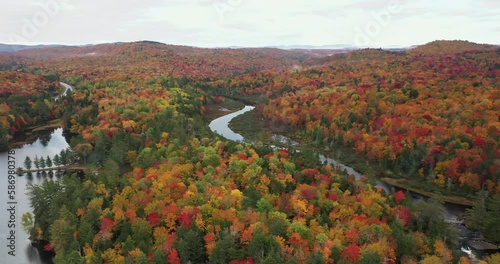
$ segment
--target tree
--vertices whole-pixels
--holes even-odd
[[[405,195],[403,191],[400,190],[400,191],[395,192],[394,196],[396,201],[398,204],[405,199]]]
[[[144,148],[139,154],[136,161],[138,166],[144,169],[146,169],[152,166],[155,161],[157,160],[155,151],[153,149],[149,148]]]
[[[273,206],[271,205],[267,199],[263,198],[261,198],[257,203],[256,207],[257,211],[262,212],[269,212],[273,210]]]
[[[233,235],[226,231],[220,232],[221,238],[217,242],[210,255],[209,263],[213,263],[218,264],[228,263],[232,260],[238,259],[242,259],[244,255],[240,247],[241,246]]]
[[[355,244],[352,243],[348,245],[348,246],[342,253],[343,258],[344,258],[349,261],[354,262],[358,261],[360,254],[360,247]]]
[[[322,252],[316,251],[310,255],[307,261],[307,264],[321,264],[325,263],[325,261],[321,253]]]
[[[442,263],[441,259],[437,256],[433,255],[432,256],[428,256],[421,260],[420,264],[431,264]]]
[[[500,239],[497,234],[500,232],[500,227],[498,224],[500,217],[500,194],[494,194],[488,197],[488,191],[480,191],[476,200],[475,206],[471,209],[467,209],[465,218],[467,223],[472,227],[480,231],[486,237],[496,243],[500,242]]]
[[[203,239],[203,235],[199,229],[195,228],[189,229],[189,230],[184,227],[179,227],[176,233],[177,239],[174,243],[174,247],[176,248],[181,259],[182,263],[206,263],[208,259],[205,248],[205,244]]]
[[[23,229],[30,237],[30,239],[34,239],[36,237],[32,236],[34,235],[35,228],[33,216],[31,212],[27,212],[22,215],[21,224]]]
[[[150,262],[150,261],[147,256],[146,254],[145,254],[141,251],[137,257],[136,256],[135,263],[140,264],[149,264]]]
[[[486,260],[487,263],[490,264],[500,263],[500,253],[495,253],[497,254],[490,255]]]
[[[274,237],[270,235],[266,235],[262,230],[257,230],[253,235],[251,240],[246,248],[249,256],[250,256],[258,262],[262,261],[271,255],[279,255],[280,250],[280,246],[274,238]]]
[[[36,169],[39,169],[40,165],[40,161],[38,157],[36,155],[33,161],[34,165]]]
[[[68,164],[71,164],[75,162],[77,158],[78,154],[70,148],[67,148],[66,150],[67,160]]]
[[[382,263],[382,259],[380,255],[376,252],[372,250],[367,250],[363,249],[365,250],[361,250],[361,257],[359,261],[358,260],[358,264],[375,264]]]
[[[40,166],[43,170],[46,166],[46,162],[44,158],[42,157],[40,157],[39,163],[40,161]]]
[[[48,168],[51,168],[53,165],[53,163],[50,157],[51,156],[47,156],[46,160],[45,161],[46,164]]]
[[[29,156],[26,156],[25,160],[24,161],[24,167],[28,170],[30,170],[32,166],[32,162]]]
[[[8,136],[7,138],[8,133],[9,133],[7,129],[4,125],[3,122],[0,122],[0,150],[3,150],[1,151],[8,149]]]
[[[412,211],[412,220],[418,231],[425,233],[428,237],[437,239],[441,239],[448,243],[457,242],[458,240],[456,236],[457,235],[454,229],[444,221],[444,208],[441,202],[432,198],[427,201],[421,200],[417,201],[413,206]]]
[[[140,249],[144,252],[148,252],[150,246],[152,242],[152,229],[150,223],[145,220],[141,219],[137,219],[136,221],[132,223],[132,237],[135,242],[136,240],[136,243],[139,249]]]
[[[121,165],[124,165],[126,161],[127,161],[129,148],[132,147],[127,141],[127,135],[121,131],[114,135],[111,143],[111,147],[109,150],[109,156]]]
[[[53,159],[53,164],[57,167],[61,165],[61,162],[59,154],[56,154]]]
[[[91,144],[87,143],[80,143],[82,144],[78,144],[73,148],[75,152],[79,154],[82,159],[84,160],[84,164],[86,161],[86,157],[90,154],[93,149],[93,147]]]
[[[65,166],[66,165],[69,163],[67,149],[63,149],[62,151],[61,149],[60,155],[60,159],[61,165]]]
[[[50,228],[50,240],[57,254],[61,254],[68,251],[74,250],[79,248],[72,248],[72,243],[75,239],[74,235],[74,231],[76,228],[76,217],[63,205],[59,213],[59,218],[53,222]]]

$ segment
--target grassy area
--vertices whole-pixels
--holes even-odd
[[[261,141],[267,144],[270,143],[270,132],[265,126],[265,120],[254,111],[250,111],[233,118],[229,124],[229,127],[234,131],[240,134],[245,138],[251,141]]]
[[[385,182],[396,187],[420,194],[425,196],[439,199],[445,202],[458,204],[468,206],[472,206],[473,203],[470,197],[470,192],[463,189],[454,189],[450,190],[441,188],[434,184],[429,182],[423,177],[404,178],[397,175],[383,166],[381,162],[369,160],[365,157],[356,153],[352,148],[343,146],[339,147],[335,147],[335,150],[327,152],[326,154],[335,159],[343,163],[368,176],[376,177]]]
[[[33,143],[37,139],[39,135],[46,131],[51,130],[57,129],[57,128],[61,127],[61,119],[56,119],[48,122],[47,124],[28,127],[26,132],[23,134],[10,139],[8,139],[12,141],[8,144],[10,149],[22,147],[24,145]]]
[[[436,192],[428,191],[418,187],[419,186],[413,186],[418,181],[412,181],[402,178],[390,178],[384,177],[379,179],[389,184],[395,186],[399,188],[408,190],[412,192],[418,193],[431,198],[436,198],[445,202],[463,205],[468,206],[472,206],[474,205],[473,201],[463,196],[451,195],[444,195],[440,193]]]
[[[28,128],[31,129],[31,132],[39,132],[48,130],[53,129],[59,128],[61,125],[61,119],[50,120],[46,125],[41,125],[33,127]]]
[[[377,161],[371,161],[362,155],[357,154],[352,148],[341,146],[337,146],[332,149],[314,147],[316,151],[339,161],[370,177],[376,177],[386,182],[399,188],[404,189],[430,197],[438,198],[446,202],[470,206],[473,204],[469,191],[452,189],[452,190],[440,188],[437,186],[428,182],[423,178],[405,179],[398,176],[384,168],[383,164]],[[304,145],[308,144],[301,139],[299,133],[290,129],[285,126],[276,124],[264,119],[254,111],[249,111],[233,119],[229,124],[230,128],[244,137],[255,142],[261,141],[265,144],[274,144],[270,136],[273,134],[281,134],[299,142]]]
[[[236,101],[231,99],[225,98],[222,102],[215,104],[205,106],[205,113],[204,115],[208,122],[209,122],[219,117],[242,109],[245,105],[244,103]]]

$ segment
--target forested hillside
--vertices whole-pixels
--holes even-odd
[[[427,177],[437,185],[445,185],[447,180],[474,190],[484,187],[492,192],[498,192],[499,163],[498,77],[499,69],[498,49],[492,48],[443,55],[410,52],[395,53],[379,50],[364,50],[321,58],[304,51],[209,49],[175,47],[156,43],[143,42],[74,48],[56,48],[20,51],[13,58],[5,55],[3,67],[24,72],[0,72],[8,80],[34,80],[24,87],[46,87],[51,76],[75,86],[75,91],[53,107],[62,109],[49,118],[61,118],[64,130],[72,134],[71,145],[89,168],[81,178],[72,176],[29,187],[35,220],[25,214],[23,224],[33,239],[51,241],[44,250],[54,250],[56,263],[414,263],[470,263],[458,254],[458,241],[456,231],[443,221],[443,204],[434,199],[414,203],[402,190],[390,195],[381,188],[374,188],[366,179],[358,180],[331,166],[321,164],[312,153],[275,150],[265,146],[231,142],[214,135],[208,128],[204,113],[207,103],[215,101],[213,95],[250,96],[266,103],[258,107],[264,117],[290,126],[302,139],[313,141],[318,146],[347,145],[371,159],[379,160],[400,175],[407,177]],[[43,118],[35,112],[31,118]],[[40,86],[35,80],[45,81]]]
[[[406,52],[392,52],[381,50],[364,50],[328,57],[317,61],[305,63],[305,69],[282,73],[265,73],[243,76],[230,82],[219,81],[212,84],[213,88],[219,91],[230,85],[235,90],[244,95],[264,95],[272,99],[260,109],[263,116],[276,122],[288,125],[293,130],[299,129],[295,136],[314,143],[319,147],[331,149],[339,145],[351,147],[358,153],[371,160],[378,161],[396,174],[406,178],[418,178],[425,179],[441,187],[454,188],[464,187],[474,191],[484,187],[495,194],[500,192],[499,138],[500,134],[499,110],[500,50],[494,46],[480,45],[464,42],[434,42]]]
[[[322,57],[339,51],[326,51],[315,52],[296,50],[284,50],[268,48],[256,48],[234,49],[227,48],[213,49],[198,48],[183,46],[168,45],[160,43],[143,41],[139,42],[120,44],[107,44],[79,47],[61,47],[23,50],[13,53],[0,54],[0,61],[6,61],[2,64],[14,64],[16,68],[30,71],[41,69],[45,70],[56,69],[60,75],[78,75],[85,79],[97,76],[112,77],[117,80],[136,79],[129,75],[139,72],[152,75],[162,75],[178,77],[185,75],[191,78],[199,79],[225,77],[265,70],[286,70],[303,61],[311,58]]]

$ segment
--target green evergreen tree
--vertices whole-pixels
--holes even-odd
[[[24,166],[26,170],[30,170],[32,166],[32,162],[29,156],[26,156],[25,160],[24,161]]]
[[[60,166],[61,164],[61,162],[59,154],[56,154],[53,159],[53,164],[56,166]]]
[[[47,156],[46,160],[45,161],[47,167],[50,168],[53,166],[53,163],[50,157],[51,156]]]
[[[46,163],[44,158],[42,157],[41,156],[39,160],[40,164],[40,168],[44,169],[46,167]]]
[[[166,256],[166,252],[160,249],[156,249],[153,254],[153,264],[168,264]]]
[[[147,252],[152,242],[152,228],[148,221],[141,219],[139,219],[132,223],[132,237],[133,239],[136,243],[137,247],[143,251],[143,252]]]
[[[135,242],[132,238],[131,236],[128,236],[124,243],[122,245],[122,254],[125,256],[127,256],[129,251],[133,250],[135,247]]]
[[[214,248],[210,257],[209,263],[220,264],[226,264],[233,260],[241,260],[244,256],[242,251],[241,246],[237,239],[227,231],[220,232],[221,238],[217,242]]]
[[[140,252],[136,260],[136,263],[139,264],[149,264],[150,262],[147,256],[144,252]]]
[[[177,240],[175,241],[174,245],[177,250],[182,263],[206,263],[208,259],[206,254],[205,245],[202,232],[198,228],[189,229],[189,230],[184,227],[180,227],[176,232],[177,236]]]
[[[33,161],[33,163],[36,169],[39,169],[40,165],[40,161],[38,157],[36,155]]]
[[[307,264],[321,264],[325,263],[325,261],[321,253],[322,252],[316,251],[310,255],[307,261]],[[375,264],[374,262],[373,264]]]
[[[8,143],[7,136],[9,133],[7,129],[3,124],[4,123],[0,123],[0,150],[7,150],[8,148]]]
[[[253,235],[251,240],[246,248],[247,254],[253,258],[257,263],[262,261],[272,254],[274,260],[278,254],[277,254],[280,250],[280,246],[272,236],[264,233],[262,230],[257,230]]]
[[[68,157],[66,149],[62,149],[64,150],[61,150],[60,154],[58,155],[60,155],[60,159],[61,165],[65,166],[66,165],[68,164]]]
[[[371,250],[362,250],[360,260],[356,263],[361,264],[380,264],[382,263],[382,259],[380,255],[376,252]]]

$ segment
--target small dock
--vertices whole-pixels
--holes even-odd
[[[87,169],[88,168],[84,165],[78,164],[72,164],[74,165],[57,166],[59,167],[44,168],[25,170],[24,170],[20,168],[17,169],[17,174],[21,175],[25,173],[34,173],[49,171],[59,171],[74,172],[83,171]]]
[[[479,251],[487,251],[498,252],[498,251],[500,248],[496,245],[487,241],[483,240],[470,240],[469,242],[468,240],[468,245],[473,249]]]

